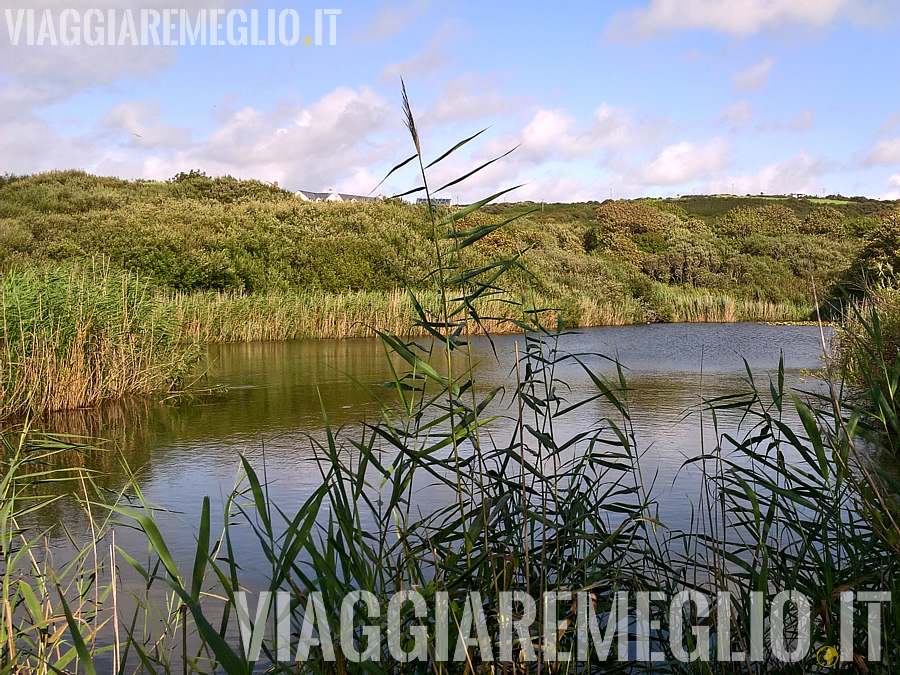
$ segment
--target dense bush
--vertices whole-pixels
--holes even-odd
[[[597,208],[597,218],[608,230],[623,232],[633,235],[648,233],[656,233],[661,234],[676,225],[679,221],[678,216],[650,206],[643,200],[625,201],[605,202]]]
[[[843,223],[844,218],[841,213],[832,207],[828,206],[824,206],[816,209],[810,213],[804,221],[801,227],[801,232],[814,235],[825,235],[831,237],[840,237],[844,235],[846,231]]]
[[[795,211],[779,203],[774,202],[758,208],[755,210],[762,218],[766,226],[766,232],[775,235],[789,235],[799,231],[801,224],[800,218],[796,215]]]
[[[900,273],[900,209],[884,215],[879,226],[870,231],[865,240],[865,245],[855,266],[855,281],[862,281],[864,277],[873,277],[877,278],[885,274]]]
[[[719,217],[713,228],[718,235],[726,237],[741,238],[754,234],[767,233],[768,227],[768,222],[755,208],[741,206]]]
[[[720,285],[714,277],[723,270],[723,262],[728,256],[726,249],[713,235],[684,229],[671,232],[667,236],[665,249],[646,259],[642,268],[650,277],[666,283],[695,286],[715,287]]]
[[[371,204],[312,204],[298,200],[292,193],[259,181],[209,177],[199,172],[180,173],[167,182],[96,177],[77,170],[7,178],[0,182],[0,267],[56,265],[101,256],[162,286],[181,291],[216,290],[246,293],[310,291],[390,291],[405,286],[429,288],[430,232],[422,208],[395,202]],[[527,214],[468,249],[461,262],[475,268],[499,256],[524,251],[524,261],[540,280],[544,291],[558,304],[641,297],[641,280],[728,293],[737,299],[810,302],[809,260],[824,296],[847,274],[865,240],[866,249],[856,268],[869,270],[879,265],[896,265],[897,237],[880,201],[819,203],[804,199],[693,196],[680,199],[649,199],[561,204],[496,204],[457,223],[457,230]],[[532,281],[517,272],[512,279],[523,291]]]

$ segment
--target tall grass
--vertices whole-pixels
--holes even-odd
[[[0,417],[92,406],[103,401],[167,388],[185,374],[199,354],[198,345],[183,342],[174,312],[158,302],[156,289],[132,275],[104,265],[68,266],[43,270],[13,270],[0,277],[0,320],[3,330],[0,346]]]
[[[316,291],[283,294],[277,293],[256,294],[210,293],[177,294],[166,300],[174,305],[182,334],[189,338],[203,343],[301,339],[371,337],[380,329],[404,336],[424,336],[430,333],[418,323],[415,305],[406,289],[390,292],[349,291],[342,294]],[[560,303],[538,296],[537,301],[544,307],[558,306],[566,326],[577,327],[619,325],[643,322],[647,316],[638,301],[599,301],[583,295]],[[483,329],[492,334],[519,332],[522,328],[513,321],[521,316],[517,294],[507,292],[485,303],[484,311],[487,317],[482,323]],[[439,295],[433,291],[418,291],[415,302],[432,311],[439,306]]]
[[[810,319],[814,312],[814,307],[808,303],[786,301],[774,302],[765,300],[737,298],[724,294],[714,294],[667,286],[661,284],[655,287],[650,299],[652,310],[657,317],[668,322],[683,322],[698,323],[715,322],[728,323],[746,321],[805,321]]]
[[[0,277],[0,318],[4,327],[0,365],[0,417],[91,407],[104,402],[167,389],[186,376],[205,343],[328,338],[373,337],[380,328],[405,337],[422,337],[432,334],[421,322],[415,304],[433,313],[441,304],[441,294],[433,290],[416,291],[415,300],[407,290],[330,292],[315,290],[284,293],[170,292],[102,261],[89,266],[71,265],[56,268],[11,270]],[[754,320],[788,321],[806,318],[808,310],[802,305],[735,299],[725,295],[711,295],[657,284],[649,298],[595,296],[583,291],[525,290],[532,305],[559,313],[565,327],[611,326],[656,321],[724,322]],[[495,334],[520,331],[522,291],[503,290],[482,301],[480,330]]]
[[[27,427],[7,430],[0,436],[0,547],[2,598],[0,606],[0,662],[3,672],[46,674],[64,672],[94,672],[93,659],[106,656],[118,668],[118,607],[115,578],[116,556],[113,546],[104,539],[109,533],[111,511],[97,503],[102,494],[93,483],[91,472],[80,468],[73,455],[97,450],[71,438],[59,438],[36,432]],[[50,545],[49,529],[41,520],[42,513],[60,500],[66,500],[69,512],[80,511],[88,521],[93,535],[90,541]],[[100,639],[102,632],[108,632],[114,641]]]
[[[182,334],[191,339],[204,343],[302,339],[372,337],[381,329],[406,337],[422,337],[430,333],[418,323],[415,304],[406,290],[390,292],[350,291],[343,293],[316,292],[245,294],[202,292],[176,294],[164,302],[173,302]],[[749,300],[672,288],[660,285],[652,297],[652,303],[628,297],[616,300],[593,298],[582,292],[563,299],[556,299],[534,292],[532,300],[536,306],[556,310],[567,328],[626,325],[657,320],[672,322],[802,321],[810,318],[812,307],[801,303]],[[482,328],[492,334],[519,332],[523,329],[514,320],[521,317],[521,293],[506,292],[484,303]],[[432,312],[439,306],[439,294],[428,290],[416,292],[416,302]]]
[[[184,334],[206,343],[329,338],[373,337],[377,326],[406,336],[416,332],[414,307],[406,291],[398,290],[391,292],[350,291],[343,293],[312,291],[287,294],[258,294],[248,295],[217,293],[178,294],[173,299]],[[431,307],[437,297],[425,293],[420,301]],[[505,328],[500,320],[492,326],[493,332],[502,332]]]
[[[838,344],[843,377],[851,387],[852,397],[864,419],[873,427],[878,436],[875,442],[886,447],[893,455],[900,456],[900,291],[893,285],[883,284],[870,291],[862,303],[849,305],[849,314],[839,335]]]

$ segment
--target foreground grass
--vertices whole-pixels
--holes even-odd
[[[870,290],[862,303],[851,305],[844,329],[838,333],[838,346],[843,376],[861,408],[863,416],[879,431],[878,443],[894,455],[900,455],[900,286],[883,283]]]

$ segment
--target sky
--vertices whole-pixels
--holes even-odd
[[[71,167],[102,175],[163,180],[189,170],[276,182],[288,189],[369,194],[390,169],[414,151],[402,113],[401,76],[405,81],[426,161],[438,157],[457,142],[485,128],[485,132],[433,168],[428,183],[436,188],[515,147],[515,151],[439,195],[466,202],[521,184],[508,198],[549,202],[722,193],[751,194],[838,194],[900,199],[900,3],[895,0],[661,0],[534,2],[447,0],[244,2],[237,0],[48,0],[41,4],[0,0],[0,173],[25,174]],[[178,24],[167,46],[121,30],[127,9],[136,20],[173,9],[197,23],[202,12],[231,16],[239,28],[255,9],[266,38],[270,22],[279,38],[276,45],[241,44],[236,31],[222,45],[180,44]],[[391,195],[419,184],[412,163],[392,176],[376,191]],[[340,14],[322,15],[321,45],[314,39],[316,10],[340,9]],[[36,9],[29,44],[26,8]]]

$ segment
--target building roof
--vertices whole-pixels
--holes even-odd
[[[371,202],[376,201],[376,197],[355,195],[340,193],[339,195],[343,201]]]
[[[300,196],[307,200],[316,202],[329,201],[364,202],[373,202],[377,200],[376,197],[356,195],[345,193],[337,193],[333,191],[323,192],[315,192],[303,190],[298,190],[294,196]]]

